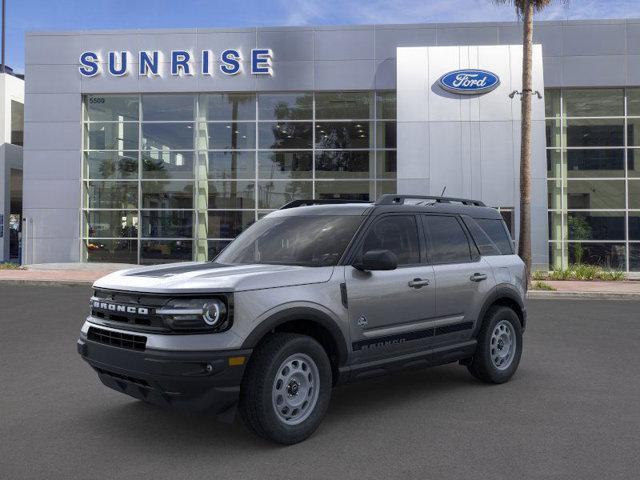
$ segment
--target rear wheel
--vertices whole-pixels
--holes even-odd
[[[326,353],[321,345],[311,337],[290,333],[275,333],[263,341],[255,350],[242,383],[239,410],[245,424],[258,435],[282,444],[291,444],[299,442],[307,438],[317,429],[327,410],[331,392],[332,379],[331,366]]]
[[[494,306],[487,312],[479,333],[477,349],[467,367],[470,373],[475,377],[488,383],[503,383],[509,380],[514,374],[518,367],[522,352],[522,329],[518,315],[510,307]]]

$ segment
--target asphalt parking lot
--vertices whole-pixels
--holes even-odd
[[[0,479],[206,478],[387,479],[397,478],[436,479],[623,479],[638,478],[640,441],[640,302],[582,300],[530,301],[524,354],[519,372],[509,384],[489,387],[474,380],[463,367],[453,365],[403,373],[336,388],[329,411],[319,431],[307,442],[289,447],[276,446],[253,436],[239,422],[228,426],[208,417],[191,416],[151,406],[106,389],[76,353],[75,340],[88,304],[89,288],[0,286]]]

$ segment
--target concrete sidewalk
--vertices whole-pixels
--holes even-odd
[[[0,284],[49,285],[90,285],[96,280],[112,272],[119,270],[136,267],[136,265],[122,264],[101,264],[79,263],[52,263],[50,264],[38,264],[30,265],[24,269],[14,270],[0,270]]]
[[[635,300],[640,299],[640,281],[582,281],[551,281],[547,280],[542,282],[554,288],[556,291],[537,290],[533,289],[529,291],[528,298],[534,299],[563,298],[590,298],[606,300],[624,299]]]

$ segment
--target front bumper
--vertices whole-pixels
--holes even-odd
[[[77,341],[78,354],[94,368],[103,384],[113,389],[139,399],[163,406],[170,406],[195,411],[208,411],[223,415],[229,411],[233,412],[239,396],[241,379],[252,350],[231,350],[188,352],[144,349],[139,351],[107,345],[90,340],[83,335]],[[245,357],[241,366],[237,359],[233,362],[228,361],[230,357]]]

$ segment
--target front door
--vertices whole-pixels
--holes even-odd
[[[383,249],[392,251],[398,257],[398,268],[390,271],[361,271],[349,265],[345,269],[351,337],[354,360],[361,361],[422,349],[431,339],[426,324],[435,316],[435,287],[433,267],[426,264],[423,245],[420,241],[420,228],[414,215],[390,214],[376,219],[366,231],[355,258],[360,258],[363,253],[370,250]]]

